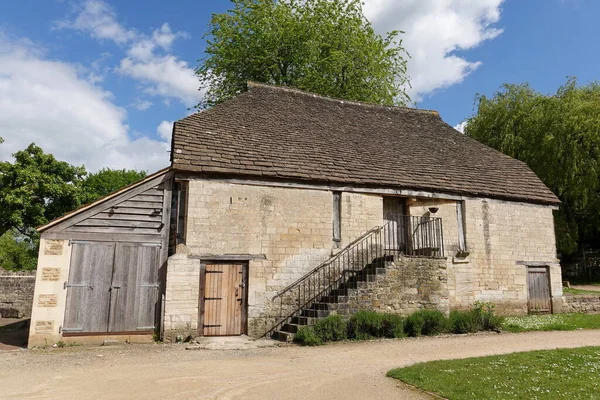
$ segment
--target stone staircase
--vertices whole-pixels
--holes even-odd
[[[400,312],[404,311],[405,294],[410,298],[409,290],[418,295],[415,284],[433,278],[433,282],[440,282],[437,275],[437,265],[417,265],[425,260],[444,260],[442,225],[441,219],[431,217],[424,221],[421,217],[404,216],[398,215],[397,219],[367,231],[333,256],[299,279],[277,293],[272,300],[274,304],[279,304],[279,310],[275,325],[261,335],[282,341],[290,341],[300,327],[314,324],[318,319],[334,314],[346,315],[354,313],[360,309],[393,309]],[[380,287],[376,284],[386,280],[397,259],[402,259],[401,267],[411,264],[415,264],[408,274],[406,268],[401,272],[395,267],[394,278]],[[408,236],[404,230],[400,231],[398,227],[412,227]],[[401,241],[399,237],[411,246],[397,246]],[[427,272],[431,277],[420,276],[421,269]],[[410,274],[417,278],[413,283]],[[407,288],[410,281],[413,286]],[[389,303],[390,297],[394,304]],[[426,298],[424,303],[430,302]],[[402,300],[398,296],[404,296]],[[415,302],[409,299],[409,303]]]
[[[377,282],[386,279],[387,267],[393,264],[393,258],[389,257],[384,260],[379,259],[366,266],[363,270],[358,271],[346,270],[348,276],[346,281],[340,284],[337,288],[330,291],[327,295],[322,297],[301,312],[299,316],[294,317],[279,330],[272,333],[271,338],[275,340],[286,342],[293,341],[294,334],[303,326],[314,324],[317,320],[334,314],[345,315],[350,315],[355,313],[360,309],[361,301],[365,294],[373,291],[377,286]],[[371,300],[365,300],[365,309],[371,304]]]

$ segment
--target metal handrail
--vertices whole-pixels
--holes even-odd
[[[381,265],[385,265],[385,261],[398,255],[434,258],[444,257],[442,219],[426,216],[422,217],[397,215],[385,217],[389,221],[383,226],[377,226],[364,233],[333,256],[303,276],[281,290],[273,297],[273,301],[280,299],[279,321],[262,335],[265,336],[280,329],[294,318],[300,316],[304,310],[324,297],[339,294],[333,291],[342,288],[348,273],[366,273],[367,268],[377,268]],[[288,293],[287,313],[284,317],[284,297]]]
[[[287,292],[299,284],[303,281],[308,280],[309,278],[317,273],[329,264],[330,264],[341,256],[342,256],[344,252],[348,250],[374,232],[380,231],[383,227],[381,226],[377,226],[366,232],[362,235],[349,244],[343,249],[322,263],[304,276],[295,281],[289,285],[285,288],[277,292],[273,299],[274,300]]]

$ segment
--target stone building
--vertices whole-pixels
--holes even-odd
[[[133,335],[139,324],[130,310],[147,317],[140,335],[157,331],[168,340],[191,336],[248,334],[255,337],[269,334],[284,338],[302,324],[331,313],[350,313],[362,308],[407,313],[422,308],[448,310],[471,307],[475,301],[494,302],[503,313],[558,312],[562,304],[561,272],[556,256],[552,211],[560,205],[558,199],[525,164],[500,153],[454,130],[434,111],[382,106],[333,99],[286,88],[251,83],[248,91],[224,103],[182,119],[174,124],[170,168],[42,228],[38,281],[48,260],[44,245],[63,246],[64,251],[47,265],[60,269],[66,287],[52,286],[48,291],[59,291],[57,308],[50,318],[36,312],[37,296],[52,294],[35,289],[31,341],[63,338],[69,290],[73,290],[74,264],[69,243],[87,245],[93,265],[97,247],[103,243],[110,260],[104,269],[151,272],[144,283],[129,273],[130,301],[116,306],[110,296],[124,291],[120,281],[105,284],[111,295],[92,300],[107,303],[107,319],[120,319],[129,331],[115,331],[108,322],[97,333],[81,325],[77,334]],[[154,255],[137,248],[155,243],[159,249]],[[141,288],[152,284],[155,291],[140,300]],[[118,250],[124,246],[134,246],[137,258]],[[41,336],[34,334],[39,319]],[[118,226],[109,221],[119,217]]]

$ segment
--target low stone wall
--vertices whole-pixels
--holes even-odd
[[[371,310],[383,312],[391,312],[406,315],[422,309],[435,309],[449,314],[449,298],[447,280],[447,265],[445,259],[430,259],[405,257],[388,264],[384,271],[379,271],[374,281],[361,283],[359,288],[349,292],[347,313],[352,314],[359,310]]]
[[[562,307],[562,312],[567,313],[600,313],[600,293],[597,295],[584,295],[564,296],[564,299]]]
[[[7,318],[22,318],[31,316],[32,305],[35,285],[35,271],[19,272],[10,272],[2,270],[0,273],[0,317]]]

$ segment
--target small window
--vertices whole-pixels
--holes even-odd
[[[169,254],[175,253],[176,244],[185,244],[187,207],[187,202],[188,186],[187,182],[175,182],[173,186],[172,195],[171,210],[170,227]]]
[[[339,248],[341,241],[341,192],[333,192],[333,236],[334,248]]]
[[[465,201],[458,201],[456,209],[457,209],[457,216],[458,236],[458,240],[459,252],[463,253],[467,251],[466,238],[465,214]]]

